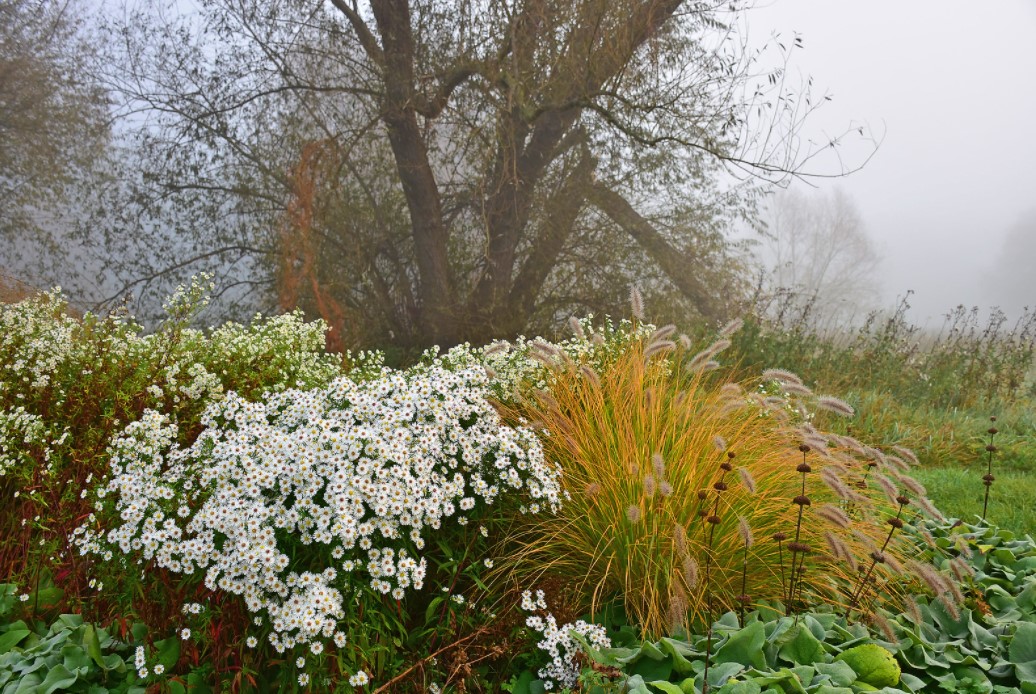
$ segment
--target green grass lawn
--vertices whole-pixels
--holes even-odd
[[[973,522],[981,514],[985,489],[981,480],[986,468],[975,465],[968,468],[942,468],[932,467],[915,469],[911,474],[927,487],[930,497],[939,509],[949,517],[954,517]],[[1018,533],[1026,533],[1036,537],[1036,473],[1011,470],[998,471],[994,465],[995,481],[990,493],[987,521]]]

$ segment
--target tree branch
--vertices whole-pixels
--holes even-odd
[[[355,9],[351,7],[343,0],[331,0],[332,4],[344,14],[352,26],[362,47],[370,59],[383,68],[385,64],[385,55],[376,38]]]
[[[703,316],[711,320],[719,320],[723,318],[710,289],[694,274],[693,259],[669,243],[648,220],[641,216],[623,196],[602,184],[596,184],[590,188],[588,199],[632,237],[657,264],[679,291],[692,301]]]

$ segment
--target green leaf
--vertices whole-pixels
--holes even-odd
[[[69,671],[83,676],[91,670],[93,662],[91,658],[81,646],[74,644],[69,644],[64,647],[61,652],[63,659],[63,664]]]
[[[758,694],[762,691],[759,684],[752,680],[744,680],[735,682],[728,681],[716,694]]]
[[[1020,682],[1025,682],[1036,683],[1036,660],[1025,662],[1015,664],[1015,675]]]
[[[1009,658],[1016,666],[1020,663],[1031,661],[1036,661],[1036,623],[1028,622],[1021,622],[1017,628],[1009,647]]]
[[[766,666],[763,648],[765,641],[765,630],[762,624],[756,621],[736,632],[732,633],[726,641],[717,651],[713,659],[715,663],[734,662],[749,665],[762,669]]]
[[[13,690],[13,694],[38,694],[39,686],[43,680],[39,675],[33,672],[22,677],[17,683],[17,688]],[[5,694],[11,690],[9,688],[5,690]]]
[[[106,672],[108,669],[103,659],[100,643],[97,631],[92,624],[87,624],[84,629],[82,642],[87,653],[94,662]]]
[[[795,664],[808,665],[826,661],[826,652],[822,644],[805,624],[799,624],[794,631],[794,635],[782,645],[778,653],[781,658]]]
[[[31,633],[29,629],[16,629],[0,634],[0,654],[8,652],[24,639]]]
[[[658,689],[665,694],[685,694],[678,685],[665,680],[655,680],[651,681],[648,681],[647,684]]]
[[[174,636],[154,643],[157,653],[157,660],[168,670],[172,669],[178,660],[180,655],[180,639]]]
[[[431,600],[425,612],[425,623],[427,624],[432,622],[435,616],[436,610],[445,598],[442,596],[437,596]]]
[[[71,672],[63,664],[59,664],[51,668],[46,677],[40,685],[38,690],[40,694],[50,694],[55,691],[71,687],[77,681],[77,675]]]
[[[208,684],[205,674],[201,672],[193,671],[187,675],[187,687],[191,694],[208,694],[212,691]]]
[[[816,663],[814,666],[817,672],[830,678],[832,684],[839,687],[844,687],[853,683],[857,678],[856,672],[847,664],[840,661],[829,663]]]
[[[634,662],[628,669],[628,673],[642,676],[645,681],[652,680],[668,680],[673,672],[673,660],[669,657],[665,657],[661,659],[656,659],[652,657],[641,657]]]
[[[659,641],[659,648],[670,655],[673,659],[673,666],[675,671],[681,674],[685,675],[694,671],[690,658],[700,658],[701,656],[692,649],[684,642],[672,639],[664,638]]]
[[[722,686],[728,680],[737,675],[745,669],[744,665],[740,663],[729,662],[727,663],[721,663],[716,665],[709,670],[708,682],[711,687],[717,687]]]
[[[131,634],[134,642],[142,642],[145,638],[147,634],[147,628],[145,624],[141,622],[134,622],[131,627]]]
[[[530,685],[534,678],[533,672],[525,669],[518,677],[512,686],[511,690],[512,694],[530,694]]]

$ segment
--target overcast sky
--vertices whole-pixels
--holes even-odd
[[[749,16],[750,42],[760,44],[773,32],[802,36],[803,48],[794,52],[792,70],[814,78],[814,90],[834,97],[811,122],[808,133],[821,140],[853,123],[866,123],[885,139],[871,161],[859,172],[834,182],[818,181],[819,186],[839,185],[856,200],[872,236],[884,251],[883,284],[887,301],[913,288],[914,320],[925,321],[960,303],[989,305],[1008,301],[982,290],[982,276],[990,270],[1008,231],[1028,209],[1036,208],[1036,0],[856,0],[764,0]],[[843,154],[859,162],[864,149],[850,146]],[[1036,305],[1036,294],[1023,303]],[[1036,276],[1036,256],[1030,266]]]

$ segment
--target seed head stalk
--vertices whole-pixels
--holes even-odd
[[[987,431],[989,435],[989,442],[986,447],[987,455],[987,473],[983,477],[983,483],[985,486],[985,491],[982,515],[982,520],[986,521],[990,489],[995,478],[992,472],[993,455],[998,450],[994,443],[994,438],[998,430],[995,426],[991,426]],[[995,423],[997,417],[993,416],[989,420]]]
[[[887,519],[887,524],[891,527],[883,543],[879,549],[871,554],[872,561],[853,594],[846,612],[846,617],[859,605],[866,591],[870,578],[878,564],[886,561],[884,553],[890,543],[895,531],[904,527],[902,517],[904,509],[910,502],[908,497],[901,495],[895,498],[899,506],[896,515]]]
[[[712,514],[704,519],[708,527],[706,562],[704,575],[705,581],[704,591],[706,600],[707,624],[706,659],[703,674],[703,683],[702,694],[708,694],[709,686],[707,679],[710,665],[713,630],[713,597],[711,589],[711,568],[716,526],[722,521],[719,515],[720,500],[723,492],[729,488],[725,481],[726,474],[734,469],[731,461],[735,456],[735,452],[729,451],[725,454],[727,459],[720,465],[721,472],[719,480],[712,485],[715,492],[715,501]]]
[[[741,590],[738,596],[740,620],[741,625],[744,626],[745,622],[745,612],[747,604],[751,601],[751,597],[747,593],[747,577],[748,551],[754,542],[751,529],[745,518],[741,517],[739,520],[739,531],[743,544],[743,553]]]
[[[801,492],[792,501],[798,508],[794,541],[788,544],[791,555],[791,561],[787,592],[786,614],[790,614],[794,604],[796,589],[800,592],[805,558],[810,549],[808,545],[801,542],[801,533],[804,509],[812,503],[806,493],[806,476],[813,468],[805,461],[811,446],[802,443],[799,447],[803,457],[802,462],[795,468],[801,475]]]

